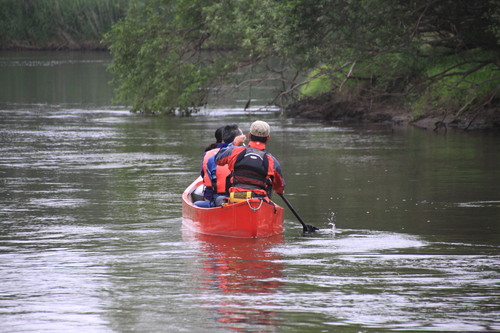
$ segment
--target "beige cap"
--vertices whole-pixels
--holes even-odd
[[[256,121],[251,124],[250,130],[250,134],[261,137],[266,137],[270,135],[270,128],[269,124],[263,121]]]

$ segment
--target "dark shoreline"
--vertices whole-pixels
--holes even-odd
[[[413,126],[429,130],[443,131],[449,129],[456,129],[466,131],[500,131],[500,108],[487,108],[474,112],[464,112],[459,115],[455,115],[443,110],[433,110],[413,120],[411,110],[395,102],[349,101],[336,101],[332,94],[324,94],[319,96],[306,98],[286,106],[286,113],[288,117],[312,120],[323,122],[330,122],[339,121],[346,124],[361,123],[369,123],[388,124],[396,126]]]
[[[304,98],[285,107],[285,112],[288,117],[321,122],[341,122],[347,124],[357,124],[361,123],[374,124],[385,124],[397,126],[413,126],[429,130],[439,130],[456,129],[466,131],[491,131],[500,132],[500,109],[496,107],[482,109],[474,112],[463,112],[459,116],[443,110],[432,110],[413,120],[412,111],[400,103],[392,101],[381,102],[365,101],[358,100],[354,101],[339,101],[334,98],[334,94],[326,93],[319,96]],[[0,48],[0,51],[70,51],[83,52],[88,51],[109,52],[109,48],[100,41],[87,41],[77,43],[70,41],[55,43],[50,43],[43,46],[33,46],[21,44],[13,44]]]

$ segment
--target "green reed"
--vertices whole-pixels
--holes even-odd
[[[49,48],[71,48],[102,47],[101,40],[103,35],[111,28],[112,24],[125,15],[127,6],[129,0],[0,0],[0,43],[0,48],[18,47]]]

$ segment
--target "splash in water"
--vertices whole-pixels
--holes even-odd
[[[329,211],[327,219],[329,227],[330,225],[331,227],[331,233],[334,234],[335,234],[336,230],[335,219],[336,221],[336,213],[332,211]]]

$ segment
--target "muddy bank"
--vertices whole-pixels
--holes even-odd
[[[500,108],[494,108],[484,109],[474,112],[464,112],[459,115],[450,114],[444,110],[436,110],[430,111],[426,114],[415,119],[411,110],[397,103],[391,102],[345,101],[338,101],[330,94],[324,94],[317,97],[304,99],[289,105],[286,108],[287,113],[290,117],[314,120],[326,122],[340,122],[348,124],[357,123],[370,123],[391,124],[397,126],[402,126],[409,125],[431,130],[443,130],[451,128],[463,130],[491,130],[500,131]]]

